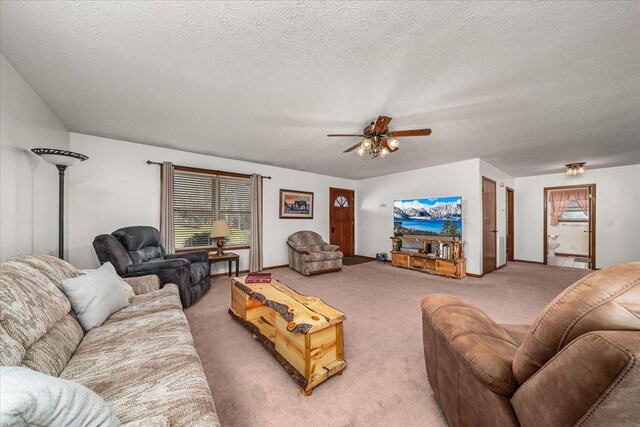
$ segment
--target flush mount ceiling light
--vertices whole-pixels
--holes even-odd
[[[585,172],[585,168],[586,162],[577,162],[579,163],[574,163],[566,164],[566,174],[569,175],[574,176],[583,174]]]

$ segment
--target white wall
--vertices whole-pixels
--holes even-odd
[[[75,133],[71,133],[71,150],[90,156],[89,160],[73,170],[70,176],[69,196],[70,202],[70,262],[79,267],[84,268],[98,266],[98,261],[92,246],[95,235],[111,232],[121,227],[135,225],[151,225],[159,228],[160,182],[159,166],[146,164],[147,159],[158,162],[170,161],[177,165],[222,170],[241,173],[259,173],[265,176],[272,176],[272,180],[264,180],[264,266],[288,264],[286,238],[293,232],[305,229],[316,231],[328,240],[328,207],[329,187],[356,189],[355,181],[246,162],[155,147]],[[279,219],[278,205],[280,188],[314,192],[314,218],[310,220]],[[241,250],[240,269],[247,269],[249,264],[249,250]],[[225,271],[226,266],[221,263],[216,265],[220,272]],[[360,196],[356,190],[356,200]]]
[[[0,54],[0,232],[0,260],[19,254],[28,253],[44,253],[57,255],[58,241],[58,170],[29,151],[36,147],[69,149],[69,132],[42,100],[6,59],[4,55]]]
[[[619,263],[640,260],[640,164],[620,167],[587,170],[584,175],[572,177],[563,173],[529,177],[515,178],[515,257],[518,259],[543,262],[543,187],[583,184],[596,184],[596,267],[602,268]]]
[[[463,222],[462,231],[465,244],[466,263],[467,272],[478,274],[482,273],[481,254],[481,194],[479,185],[480,159],[472,159],[464,161],[372,178],[358,181],[358,194],[357,247],[357,254],[373,256],[378,252],[389,252],[391,248],[390,238],[393,234],[393,201],[399,199],[462,196]]]
[[[506,262],[506,219],[507,215],[506,208],[506,187],[514,188],[514,178],[484,160],[480,159],[480,194],[482,194],[482,176],[496,181],[496,212],[497,226],[498,234],[496,232],[497,266],[503,266]],[[482,224],[480,224],[480,236],[482,239]]]

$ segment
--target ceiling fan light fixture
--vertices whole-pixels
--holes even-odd
[[[365,140],[364,138],[361,144],[361,147],[366,150],[368,150],[371,146],[372,142],[371,139],[367,138]]]
[[[366,150],[362,146],[358,148],[355,153],[360,157],[363,157],[364,153],[365,155]]]
[[[392,138],[387,140],[387,144],[390,148],[395,149],[399,147],[399,141],[396,139],[395,139]]]
[[[389,151],[386,147],[383,147],[380,151],[380,157],[383,158],[387,156],[390,152]]]

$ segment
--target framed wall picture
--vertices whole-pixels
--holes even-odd
[[[280,189],[280,218],[289,219],[313,219],[313,213],[314,193],[312,192],[296,191],[292,190]]]

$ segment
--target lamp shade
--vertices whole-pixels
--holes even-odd
[[[228,237],[231,233],[229,227],[226,220],[217,220],[213,222],[211,230],[210,237],[215,238]]]
[[[85,155],[69,151],[59,149],[41,148],[36,148],[31,150],[34,153],[42,157],[47,162],[53,165],[69,167],[79,164],[80,162],[89,159]]]

